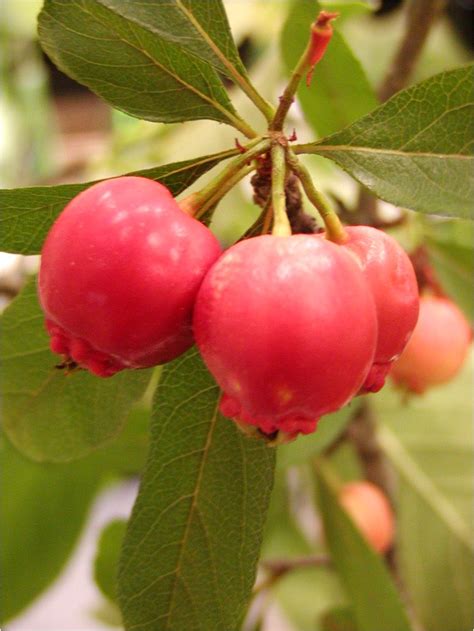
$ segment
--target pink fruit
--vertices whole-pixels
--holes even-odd
[[[373,360],[377,331],[376,315],[372,297],[357,263],[344,249],[318,235],[297,235],[286,237],[265,235],[245,240],[228,249],[208,273],[199,291],[195,309],[194,328],[197,344],[209,369],[224,392],[220,408],[224,415],[257,427],[266,434],[281,430],[291,436],[314,431],[319,417],[344,405],[356,394],[366,377]]]
[[[381,490],[372,483],[365,481],[347,483],[343,486],[339,494],[339,501],[366,539],[377,552],[384,553],[391,547],[394,537],[394,517],[390,504]]]
[[[207,228],[181,210],[167,188],[150,179],[128,176],[101,182],[80,193],[67,205],[54,224],[43,247],[39,282],[39,298],[45,313],[52,351],[63,355],[100,376],[107,377],[122,369],[148,367],[168,361],[184,352],[193,342],[191,322],[194,300],[205,273],[220,254],[218,242]]]
[[[450,299],[426,295],[420,298],[420,315],[413,334],[407,346],[401,356],[393,365],[391,375],[397,383],[405,385],[408,389],[417,393],[423,393],[428,387],[450,381],[457,374],[466,358],[472,337],[472,333],[469,324],[460,310]]]
[[[406,253],[394,239],[382,231],[371,227],[364,226],[346,227],[350,239],[343,246],[355,254],[360,263],[367,282],[373,295],[377,312],[378,334],[374,363],[363,386],[363,391],[376,392],[382,388],[393,361],[399,356],[405,347],[416,324],[419,308],[418,286],[412,264]]]

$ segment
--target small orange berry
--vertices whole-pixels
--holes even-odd
[[[391,547],[394,537],[394,517],[392,509],[384,493],[375,485],[366,481],[359,481],[345,484],[339,494],[339,501],[371,546],[379,553],[384,553]]]
[[[398,360],[394,363],[390,374],[396,383],[402,384],[412,391],[420,394],[424,392],[428,387],[450,381],[460,370],[466,358],[472,337],[472,333],[468,322],[459,308],[450,299],[426,295],[421,297],[419,319],[412,335],[405,349]]]

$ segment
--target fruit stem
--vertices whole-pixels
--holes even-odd
[[[217,191],[202,204],[199,209],[193,216],[197,219],[201,218],[207,211],[211,209],[240,181],[248,174],[255,170],[256,166],[253,160],[250,165],[246,165],[225,180]]]
[[[272,170],[271,180],[272,184],[272,190],[271,195],[273,211],[273,225],[272,234],[276,236],[287,236],[291,235],[291,226],[286,211],[286,201],[285,188],[286,170],[285,149],[279,142],[275,142],[271,148]]]
[[[277,111],[270,125],[270,129],[276,131],[281,131],[283,126],[284,121],[291,106],[294,100],[294,96],[297,90],[299,84],[303,76],[309,67],[309,56],[311,46],[309,42],[293,71],[290,80],[281,97]]]
[[[315,65],[321,59],[330,40],[332,35],[332,28],[329,22],[335,18],[340,14],[321,11],[316,20],[311,26],[308,43],[293,71],[288,84],[280,98],[279,106],[271,123],[269,129],[273,131],[281,131],[288,112],[294,100],[294,96],[301,80],[304,74],[307,73],[308,80],[307,81],[308,86],[311,79],[312,71]]]
[[[308,198],[313,205],[318,211],[324,223],[327,237],[332,241],[339,243],[347,242],[348,236],[336,213],[330,205],[326,198],[315,188],[310,174],[304,165],[298,159],[292,151],[288,149],[287,154],[288,164],[299,179]]]
[[[201,190],[186,197],[179,202],[180,208],[192,216],[196,217],[200,216],[219,201],[230,189],[234,185],[249,172],[254,169],[253,160],[260,155],[268,150],[271,140],[260,137],[242,147],[242,153],[229,162],[225,168]],[[246,170],[247,165],[251,165],[250,169]],[[229,185],[231,179],[233,184]]]

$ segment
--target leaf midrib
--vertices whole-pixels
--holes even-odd
[[[406,158],[431,158],[442,159],[453,158],[459,160],[473,161],[473,156],[458,154],[446,154],[427,152],[404,151],[393,149],[386,149],[343,144],[341,145],[320,145],[314,144],[312,145],[302,145],[296,148],[298,153],[313,153],[336,152],[344,151],[348,153],[352,152],[365,153],[379,155],[387,155],[400,156]]]
[[[245,81],[245,79],[235,66],[222,52],[221,50],[209,36],[209,34],[204,30],[199,22],[192,13],[183,5],[181,0],[176,0],[176,4],[185,17],[189,20],[206,42],[209,47],[216,56],[228,70],[231,76],[236,83],[240,84]]]
[[[171,616],[176,603],[175,598],[176,591],[181,570],[181,565],[183,560],[184,552],[187,546],[187,542],[193,518],[197,508],[199,494],[209,451],[211,445],[215,427],[218,416],[218,399],[215,405],[206,440],[202,453],[202,456],[196,481],[185,529],[182,540],[182,543],[175,570],[172,585],[169,594],[169,602],[166,614],[162,616],[166,618],[166,624],[164,631],[170,629]]]

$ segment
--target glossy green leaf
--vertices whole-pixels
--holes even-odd
[[[124,371],[109,379],[101,379],[85,371],[81,371],[66,375],[55,367],[59,358],[49,351],[49,339],[44,328],[44,317],[37,300],[35,279],[32,279],[5,311],[2,318],[3,332],[1,346],[3,366],[3,405],[4,429],[12,443],[23,453],[34,460],[43,461],[63,462],[81,457],[113,438],[121,429],[132,404],[142,395],[150,379],[151,370]]]
[[[474,159],[472,155],[472,129],[473,111],[472,88],[472,65],[438,74],[423,82],[398,93],[383,105],[349,127],[319,142],[304,146],[306,152],[319,154],[334,161],[382,199],[420,212],[469,218],[473,217],[474,179]]]
[[[378,102],[360,63],[356,58],[340,33],[336,29],[322,61],[316,65],[311,86],[307,87],[305,81],[301,82],[297,94],[306,119],[320,136],[331,134],[350,124],[376,107]],[[294,0],[283,30],[281,44],[283,57],[288,74],[292,71],[303,51],[309,38],[310,28],[322,6],[312,0]]]
[[[2,467],[2,491],[0,495],[1,529],[0,563],[3,580],[0,595],[0,619],[4,622],[17,614],[51,583],[66,562],[82,529],[89,506],[98,488],[100,481],[96,467],[86,460],[66,465],[34,463],[24,458],[4,439],[0,444]]]
[[[380,429],[380,442],[399,475],[397,503],[398,527],[397,549],[401,574],[416,613],[426,631],[458,631],[471,628],[474,617],[474,606],[471,589],[474,545],[472,534],[474,515],[472,500],[474,488],[474,478],[472,418],[472,363],[466,362],[465,370],[451,384],[436,388],[421,397],[414,397],[404,404],[400,393],[386,388],[375,399],[379,417],[384,424]]]
[[[238,629],[253,585],[273,476],[275,453],[261,442],[245,438],[231,422],[217,414],[219,390],[194,349],[166,367],[157,390],[152,425],[152,442],[148,462],[124,542],[119,572],[119,600],[126,627],[137,631],[178,630],[234,631]]]
[[[123,541],[127,524],[126,520],[114,520],[108,524],[101,532],[97,546],[96,556],[94,562],[94,578],[102,593],[111,601],[115,601],[117,597],[117,576],[120,551]]]
[[[0,251],[33,254],[39,253],[46,235],[55,219],[70,200],[80,192],[96,182],[85,182],[87,183],[0,190],[0,203],[2,210],[0,237]],[[178,195],[202,175],[223,160],[233,155],[237,152],[232,150],[185,161],[132,172],[125,174],[146,177],[160,182],[169,188],[174,195]]]
[[[158,31],[121,14],[112,1],[109,8],[102,2],[87,0],[46,0],[39,17],[39,36],[42,47],[60,69],[79,82],[84,84],[116,108],[138,118],[169,123],[200,119],[208,119],[233,124],[238,118],[218,75],[211,66],[186,50],[178,43],[162,37]],[[193,38],[194,34],[192,28],[187,28],[181,36]],[[156,2],[149,9],[157,8],[166,3]]]
[[[278,448],[277,466],[281,467],[285,467],[309,462],[313,457],[321,453],[332,444],[342,432],[349,422],[355,408],[347,406],[335,413],[322,417],[318,424],[317,431],[312,434],[305,436],[299,436],[297,440]]]
[[[382,558],[370,547],[339,503],[337,497],[337,490],[331,479],[331,471],[325,461],[319,461],[316,468],[319,486],[320,508],[323,518],[325,534],[333,562],[345,587],[353,609],[358,631],[410,631],[411,627],[402,603]]]
[[[231,78],[237,74],[245,76],[246,72],[233,41],[225,11],[221,0],[172,0],[165,2],[158,0],[149,0],[138,3],[134,0],[98,0],[99,3],[127,19],[154,33],[159,38],[177,45],[185,51],[210,64],[217,70]]]

